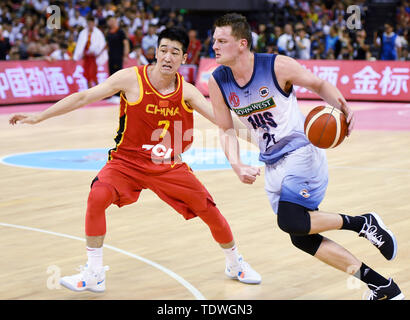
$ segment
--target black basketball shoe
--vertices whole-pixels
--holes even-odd
[[[384,286],[380,286],[378,287],[371,284],[367,284],[370,290],[366,299],[367,300],[401,300],[405,299],[403,294],[395,282],[390,278],[389,279],[389,284],[388,284]]]
[[[383,256],[388,260],[393,260],[397,253],[397,243],[394,235],[384,224],[381,219],[376,213],[372,212],[367,214],[362,215],[366,220],[361,231],[359,233],[359,237],[364,237],[369,240],[372,244],[378,248]]]

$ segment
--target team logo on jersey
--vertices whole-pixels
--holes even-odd
[[[234,107],[238,107],[240,105],[240,101],[238,96],[235,92],[231,92],[229,97],[229,101],[233,106]]]
[[[269,91],[268,87],[264,86],[260,88],[259,91],[260,96],[263,98],[267,97],[269,95]]]
[[[303,197],[305,198],[309,198],[310,196],[310,195],[308,191],[309,190],[303,189],[298,193]]]

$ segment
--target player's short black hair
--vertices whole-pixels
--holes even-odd
[[[160,32],[158,36],[158,42],[157,47],[160,43],[163,38],[168,39],[173,41],[177,41],[181,43],[183,52],[185,54],[189,45],[189,38],[187,33],[184,29],[177,27],[170,27],[172,28],[167,28]]]

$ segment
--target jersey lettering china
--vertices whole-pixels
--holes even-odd
[[[121,159],[130,161],[130,159],[139,158],[151,159],[155,162],[160,163],[166,160],[171,161],[180,154],[188,149],[193,141],[193,109],[188,106],[184,101],[183,96],[183,77],[178,73],[176,73],[176,81],[177,83],[175,91],[167,95],[163,95],[156,90],[148,78],[147,71],[148,64],[144,66],[134,67],[137,74],[139,86],[140,96],[136,102],[129,102],[121,92],[119,126],[115,140],[117,146],[109,151],[109,160],[114,159]]]

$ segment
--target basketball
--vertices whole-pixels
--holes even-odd
[[[339,145],[343,141],[347,134],[347,129],[348,127],[345,115],[337,108],[328,106],[317,106],[309,112],[305,120],[304,129],[306,135],[311,143],[316,146],[323,149],[333,148]]]

